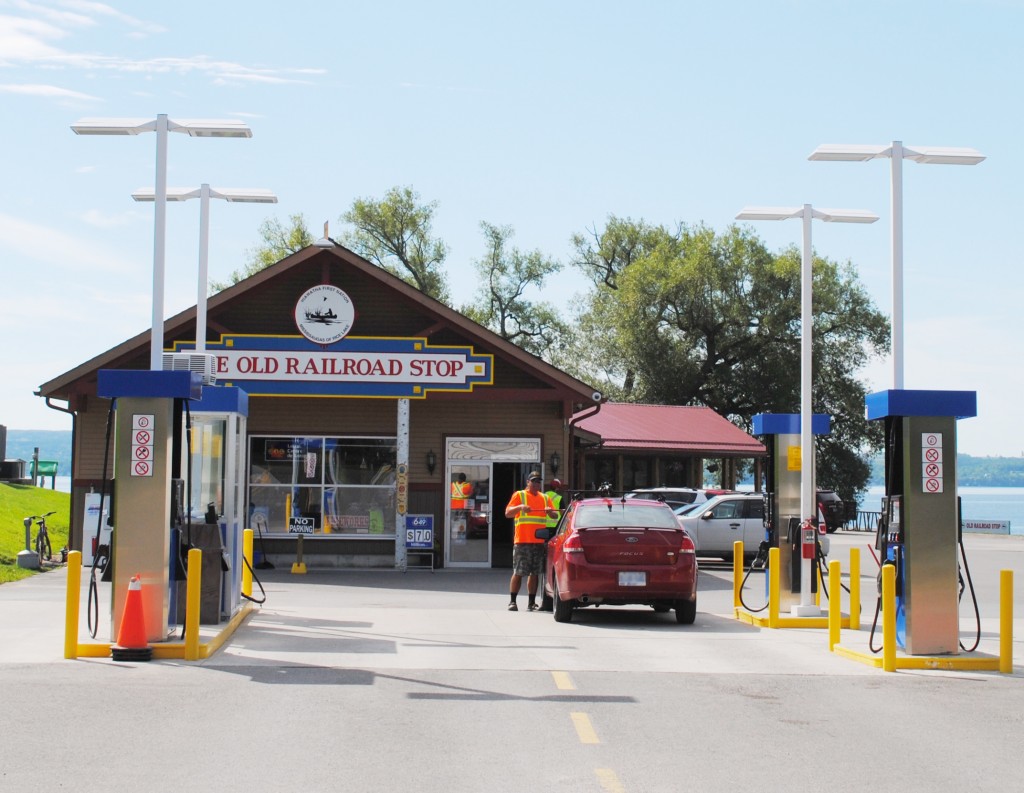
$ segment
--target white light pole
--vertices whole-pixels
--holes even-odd
[[[166,114],[159,114],[156,119],[116,118],[93,118],[81,119],[70,127],[76,134],[89,135],[136,135],[148,132],[157,132],[155,200],[153,287],[152,324],[150,370],[162,370],[166,208],[167,132],[179,132],[195,137],[252,137],[251,129],[241,122],[230,120],[170,120]]]
[[[165,190],[165,201],[186,201],[193,198],[200,198],[200,241],[196,319],[196,352],[201,353],[205,351],[206,339],[206,319],[208,284],[209,222],[209,202],[212,197],[230,202],[253,203],[277,203],[277,197],[270,190],[260,189],[220,188],[210,188],[209,184],[204,183],[198,188],[170,188]],[[131,195],[135,201],[154,201],[156,197],[154,190],[138,190]]]
[[[986,157],[973,148],[903,146],[900,141],[894,141],[889,145],[860,145],[824,144],[815,149],[808,158],[813,161],[866,161],[878,158],[889,158],[891,162],[891,202],[892,224],[891,232],[892,282],[892,308],[891,337],[893,376],[893,388],[902,390],[904,386],[903,249],[903,219],[902,160],[907,159],[924,164],[947,164],[974,165],[983,161]]]
[[[871,223],[878,221],[878,216],[865,210],[815,209],[808,203],[800,207],[745,207],[735,218],[739,220],[782,220],[800,218],[803,222],[803,238],[801,268],[801,398],[800,420],[801,438],[801,519],[809,518],[813,526],[817,524],[816,516],[813,461],[812,402],[813,276],[811,234],[811,220],[816,219],[828,222]],[[819,612],[811,597],[812,560],[803,558],[801,576],[801,604],[793,609],[796,616],[809,616]]]

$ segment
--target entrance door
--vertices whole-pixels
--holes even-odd
[[[491,567],[491,534],[493,502],[491,496],[491,464],[487,462],[460,463],[449,465],[449,497],[447,513],[447,535],[448,561],[451,566]]]

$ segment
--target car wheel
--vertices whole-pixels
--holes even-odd
[[[675,613],[677,623],[690,625],[694,623],[696,615],[696,601],[680,600],[676,602]]]
[[[567,623],[571,621],[574,605],[572,600],[562,600],[559,593],[557,585],[557,580],[553,584],[553,606],[554,620],[557,622]]]
[[[545,612],[551,612],[553,609],[553,600],[552,596],[542,589],[542,596],[540,608],[540,611]]]
[[[837,526],[826,526],[826,530],[828,534],[832,534],[836,532],[837,531],[839,527]]]

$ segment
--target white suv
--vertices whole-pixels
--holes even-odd
[[[744,557],[752,559],[765,535],[763,520],[763,495],[759,493],[732,493],[714,497],[700,507],[689,510],[683,515],[676,514],[679,522],[695,541],[698,555],[719,556],[731,561],[734,541],[741,540],[744,544]],[[819,508],[818,517],[818,538],[823,554],[827,555],[831,549],[824,518]]]

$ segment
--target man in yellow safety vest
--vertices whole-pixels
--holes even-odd
[[[538,471],[531,471],[528,477],[527,489],[514,492],[505,510],[505,517],[514,519],[515,523],[513,554],[513,572],[510,582],[510,594],[509,611],[519,611],[516,601],[521,585],[522,576],[527,575],[528,599],[528,610],[535,611],[539,609],[536,599],[539,577],[542,573],[546,557],[545,541],[536,537],[535,530],[546,528],[548,518],[557,518],[558,512],[541,490],[542,478]]]
[[[557,525],[561,512],[561,506],[563,484],[558,478],[552,478],[549,489],[545,494],[556,511],[558,511],[558,517],[547,519],[547,524],[549,528],[553,528]]]

